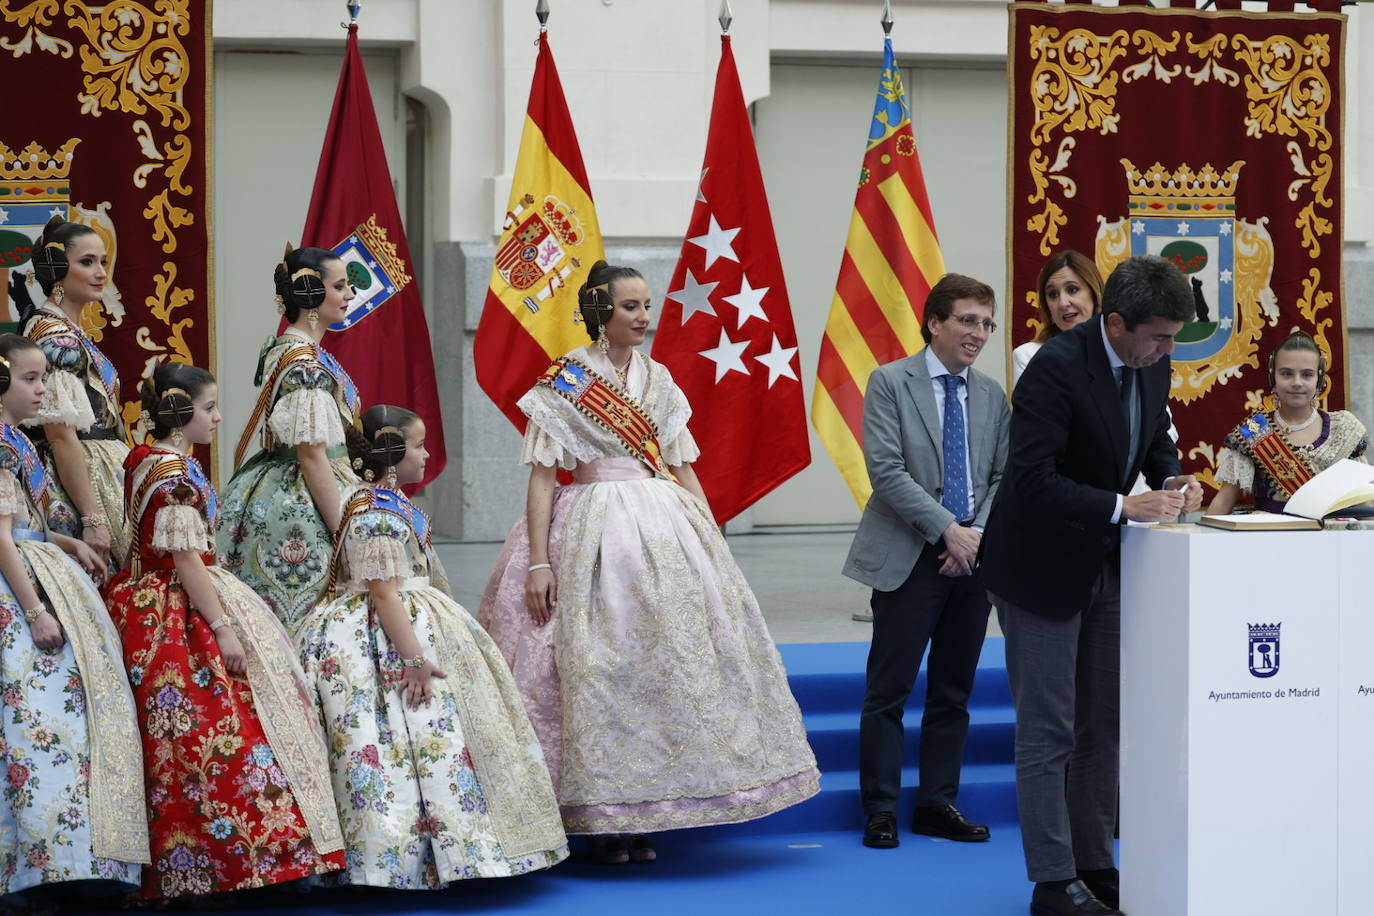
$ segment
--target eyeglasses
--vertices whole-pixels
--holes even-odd
[[[997,329],[998,325],[993,319],[981,319],[972,314],[961,314],[959,315],[951,315],[950,319],[957,322],[967,329],[972,330],[981,326],[983,330],[989,334],[994,333]]]

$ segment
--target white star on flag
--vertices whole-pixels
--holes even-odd
[[[1218,324],[1223,330],[1230,330],[1233,324],[1232,318],[1228,316],[1221,319]]]
[[[1182,236],[1188,235],[1190,231],[1190,226],[1188,222],[1184,221],[1178,224],[1177,229],[1177,233]]]
[[[50,210],[50,217],[60,217],[65,220],[67,216],[67,212],[65,208],[55,207]]]
[[[697,194],[695,198],[696,202],[707,202],[703,192],[704,181],[708,172],[710,171],[709,167],[702,169],[700,174]]]
[[[751,341],[747,339],[739,342],[732,341],[722,326],[718,346],[699,353],[699,355],[715,362],[715,382],[719,383],[728,372],[735,371],[749,376],[749,371],[744,364],[741,357]]]
[[[769,371],[768,387],[771,388],[777,379],[784,376],[793,380],[798,380],[791,367],[793,358],[797,351],[796,347],[785,348],[781,346],[778,338],[775,333],[772,338],[772,346],[769,353],[757,356],[753,358],[767,367]]]
[[[1230,222],[1223,222],[1218,229],[1220,235],[1227,236],[1231,234],[1232,228]]]
[[[746,276],[741,273],[740,290],[736,295],[722,297],[737,309],[737,329],[742,328],[746,322],[752,318],[757,318],[767,323],[769,320],[760,303],[771,287],[751,288]]]
[[[709,226],[707,234],[687,239],[688,242],[705,250],[705,268],[709,269],[717,258],[724,257],[739,264],[739,259],[732,247],[732,243],[736,235],[740,232],[740,228],[723,229],[712,214],[709,219]]]
[[[1222,283],[1231,283],[1234,274],[1228,269],[1220,271],[1219,278]]]
[[[666,298],[680,303],[684,309],[680,323],[684,326],[698,311],[715,317],[716,313],[708,298],[719,283],[714,281],[704,284],[697,281],[690,269],[685,272],[684,287],[676,291],[670,291]]]
[[[1136,234],[1143,234],[1145,231],[1145,224],[1139,220],[1133,221],[1133,232]]]
[[[8,212],[4,208],[0,208],[0,224],[3,224],[7,222],[9,217]]]

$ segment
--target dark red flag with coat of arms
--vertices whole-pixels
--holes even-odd
[[[689,427],[703,452],[694,467],[718,522],[728,521],[811,462],[803,390],[799,379],[796,335],[753,136],[728,36],[724,36],[699,192],[674,276],[666,293],[651,355],[669,368],[693,408]]]
[[[442,472],[446,462],[443,429],[429,332],[357,40],[357,25],[350,25],[344,62],[324,142],[301,245],[333,249],[342,258],[356,294],[343,321],[330,327],[322,345],[336,356],[358,386],[364,405],[390,404],[414,410],[424,420],[429,458],[421,488]]]

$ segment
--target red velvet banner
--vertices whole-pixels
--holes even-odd
[[[1320,12],[1264,13],[1017,3],[1011,7],[1010,57],[1009,346],[1031,340],[1040,326],[1036,287],[1040,267],[1051,254],[1070,247],[1091,257],[1105,278],[1120,261],[1139,253],[1159,254],[1176,262],[1193,283],[1200,315],[1181,332],[1173,359],[1172,405],[1184,468],[1210,483],[1222,438],[1268,398],[1267,360],[1276,343],[1298,327],[1314,336],[1333,369],[1326,407],[1344,408],[1348,390],[1342,272],[1342,63],[1345,16]]]
[[[120,371],[124,418],[132,424],[139,418],[137,386],[149,363],[165,356],[213,369],[214,341],[209,266],[209,112],[211,3],[207,0],[0,0],[0,58],[8,91],[0,133],[0,281],[5,291],[0,320],[18,320],[20,300],[43,301],[28,260],[29,246],[53,213],[93,226],[105,243],[111,267],[104,300],[87,307],[82,324]]]

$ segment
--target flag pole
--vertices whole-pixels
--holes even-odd
[[[362,6],[361,0],[349,0],[346,4],[350,19],[349,25],[356,25]]]
[[[884,0],[883,14],[880,22],[884,30],[885,38],[889,38],[894,21],[892,13],[890,0]]]
[[[719,11],[718,18],[723,35],[728,35],[733,18],[729,0],[722,0]]]
[[[536,4],[535,14],[539,21],[541,34],[547,30],[547,22],[550,14],[550,10],[548,0],[539,0]]]

